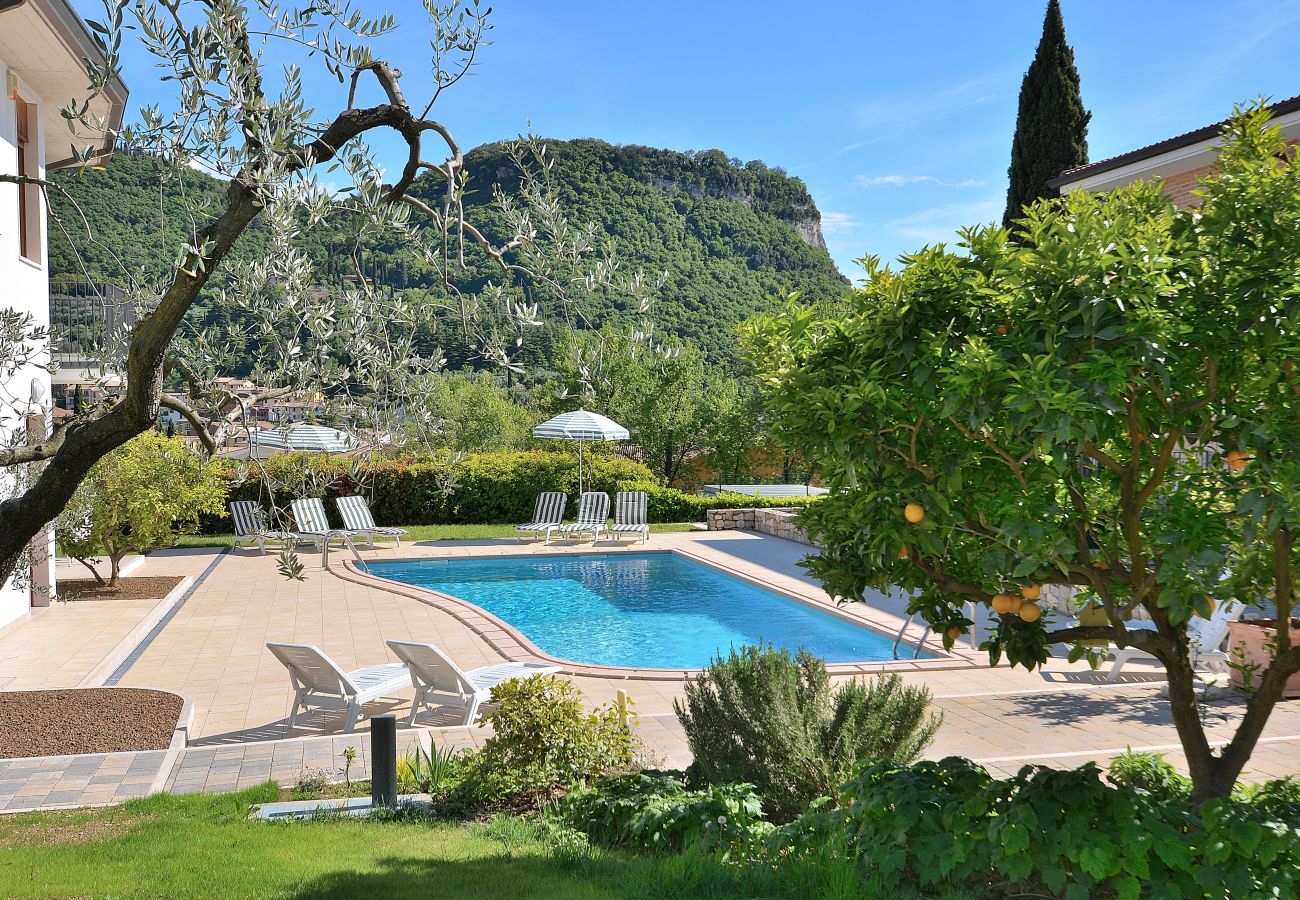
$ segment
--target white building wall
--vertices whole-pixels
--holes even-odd
[[[19,251],[18,186],[0,183],[0,305],[31,313],[39,325],[49,326],[46,218],[39,191],[32,192],[28,199],[42,205],[35,217],[36,229],[33,242],[38,260],[23,259]],[[44,387],[41,414],[49,421],[50,376],[47,370],[36,365],[28,365],[10,378],[0,375],[0,439],[7,440],[16,428],[26,427],[23,416],[30,402],[33,378]],[[0,164],[0,172],[14,175],[17,171],[17,130],[16,105],[9,91],[10,69],[6,61],[0,59]],[[31,593],[27,586],[19,587],[11,581],[0,586],[0,630],[27,616],[32,603]],[[32,115],[28,141],[35,146],[39,177],[44,175],[45,141],[40,115]],[[0,468],[0,497],[11,497],[16,489],[16,472]],[[39,106],[43,101],[31,87],[19,78],[19,92],[25,102]],[[53,585],[53,558],[46,558],[37,579]],[[37,597],[37,605],[44,605],[43,598]]]

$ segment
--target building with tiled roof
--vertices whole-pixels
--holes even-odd
[[[1064,193],[1077,189],[1093,192],[1105,192],[1135,181],[1156,178],[1163,179],[1166,192],[1178,207],[1193,205],[1198,201],[1193,193],[1202,177],[1212,170],[1222,138],[1225,120],[1113,157],[1067,170],[1048,184]],[[1292,144],[1300,143],[1300,95],[1270,105],[1274,123],[1280,127],[1285,138]]]

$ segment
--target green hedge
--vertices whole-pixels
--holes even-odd
[[[321,496],[327,498],[356,493],[366,494],[379,525],[496,524],[523,522],[530,519],[537,494],[560,489],[569,495],[568,517],[576,512],[578,479],[577,455],[571,452],[525,451],[472,454],[454,458],[447,454],[415,458],[381,458],[363,462],[322,454],[279,454],[262,463],[268,478],[253,477],[231,486],[231,499],[252,499],[284,508],[297,496]],[[598,455],[588,460],[590,489],[612,494],[622,490],[645,490],[649,496],[650,522],[704,521],[708,509],[803,506],[812,498],[767,498],[736,494],[697,496],[658,484],[645,465],[619,457]],[[232,527],[228,516],[207,518],[203,528],[208,533],[228,533]],[[332,503],[326,503],[331,518],[337,516]],[[268,483],[275,486],[268,497]]]

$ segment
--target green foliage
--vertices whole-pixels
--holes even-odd
[[[570,681],[551,675],[535,675],[525,679],[514,679],[492,689],[493,710],[487,718],[494,732],[477,752],[467,756],[457,792],[459,801],[470,807],[507,803],[526,804],[548,799],[551,794],[576,782],[607,773],[627,770],[633,763],[634,746],[630,733],[619,723],[618,710],[611,704],[586,711],[580,692]]]
[[[692,791],[676,778],[666,775],[632,774],[601,779],[592,786],[574,789],[556,804],[555,815],[601,845],[659,851],[697,850],[747,854],[757,848],[773,827],[763,819],[761,801],[749,785],[715,785]]]
[[[693,155],[642,147],[619,147],[592,140],[548,142],[548,159],[556,163],[550,174],[568,219],[592,224],[616,241],[622,270],[670,273],[653,313],[660,331],[699,343],[712,361],[735,361],[735,325],[755,311],[756,298],[781,296],[796,288],[824,296],[844,294],[846,287],[824,247],[806,244],[796,229],[813,229],[820,216],[802,181],[756,162],[741,165],[715,150]],[[116,256],[153,278],[170,271],[176,250],[189,237],[172,224],[160,230],[160,208],[179,209],[181,191],[200,205],[218,200],[222,183],[196,170],[166,171],[151,157],[116,153],[102,171],[51,173],[96,223],[96,243],[77,247],[93,279],[119,282],[126,276]],[[493,184],[499,182],[507,195],[518,202],[518,176],[504,144],[489,144],[468,153],[466,214],[488,232],[507,232],[499,210],[493,209]],[[395,230],[357,249],[366,276],[417,299],[435,289],[435,273]],[[338,215],[304,234],[301,246],[331,281],[353,273],[353,223]],[[83,268],[58,228],[50,227],[50,270],[53,278],[83,278]],[[187,321],[196,328],[212,322],[239,322],[239,306],[202,296]],[[547,368],[562,327],[539,327],[521,359],[532,368]],[[581,301],[594,328],[629,316],[612,294],[597,292]],[[469,249],[469,271],[458,278],[457,288],[471,292],[501,274],[474,248]],[[264,256],[270,240],[259,218],[237,244],[232,257],[242,259]],[[547,322],[569,322],[561,302],[540,285],[531,292]],[[473,348],[453,339],[443,348],[453,368],[481,364]],[[75,234],[80,217],[59,191],[51,191],[51,212]],[[410,192],[439,206],[444,186],[436,178],[420,177]],[[434,331],[421,342],[426,351],[436,348],[443,335]],[[250,369],[258,347],[246,348]]]
[[[1146,753],[1129,750],[1112,760],[1107,768],[1107,777],[1115,785],[1144,791],[1152,796],[1159,802],[1172,805],[1187,804],[1191,796],[1191,781],[1180,773],[1158,753]]]
[[[570,517],[576,509],[578,464],[576,453],[555,451],[508,452],[373,459],[357,463],[326,454],[275,454],[262,464],[265,476],[233,485],[231,498],[270,501],[283,510],[298,495],[333,497],[360,492],[368,497],[378,524],[405,525],[516,523],[530,519],[537,493],[556,490],[568,492]],[[613,493],[623,490],[646,490],[651,523],[703,521],[708,509],[804,507],[817,498],[773,498],[724,493],[712,496],[699,496],[659,485],[650,471],[639,463],[616,456],[596,454],[589,459],[588,489]],[[231,532],[229,517],[224,511],[204,518],[204,531],[214,534]],[[330,517],[336,516],[332,503],[325,504]],[[266,497],[268,482],[278,486]]]
[[[778,822],[793,818],[819,797],[834,797],[839,786],[867,759],[881,759],[904,763],[916,759],[938,729],[941,720],[926,714],[930,696],[924,687],[905,686],[894,673],[867,680],[850,680],[833,689],[824,662],[803,650],[794,658],[788,652],[767,647],[732,648],[726,657],[716,658],[698,679],[685,683],[685,702],[674,700],[674,707],[683,724],[694,760],[690,774],[712,784],[751,783]]]
[[[1083,105],[1079,75],[1072,50],[1066,41],[1063,19],[1058,0],[1049,0],[1040,41],[1034,58],[1022,82],[1009,174],[1008,201],[1003,221],[1008,227],[1021,216],[1023,207],[1035,200],[1057,196],[1058,192],[1046,183],[1065,171],[1088,162],[1087,129],[1091,114]]]
[[[427,446],[462,452],[487,452],[524,449],[528,445],[532,427],[540,420],[537,415],[518,402],[487,373],[457,373],[426,378],[419,384],[406,414],[406,422],[419,424],[413,426]]]
[[[1247,801],[1268,817],[1300,826],[1300,776],[1292,776],[1285,779],[1268,781],[1258,785],[1246,786],[1239,791],[1241,798]]]
[[[418,746],[414,750],[404,754],[398,761],[397,768],[398,785],[401,793],[423,793],[435,797],[443,796],[455,783],[462,765],[461,754],[450,748],[433,746],[429,752]]]
[[[1300,558],[1292,551],[1279,581],[1273,567],[1275,542],[1291,546],[1300,522],[1300,421],[1296,369],[1284,360],[1300,359],[1300,165],[1281,162],[1286,144],[1261,110],[1236,115],[1199,210],[1174,210],[1156,183],[1138,183],[1099,197],[1082,193],[1030,206],[1016,242],[999,228],[966,231],[967,255],[933,247],[908,258],[900,272],[868,259],[866,283],[845,312],[792,303],[782,315],[749,324],[745,338],[779,434],[814,459],[833,493],[804,512],[802,520],[823,550],[808,566],[835,596],[860,600],[867,589],[899,586],[913,592],[908,611],[922,614],[938,632],[967,624],[961,605],[1030,583],[1085,584],[1099,596],[1114,628],[1139,604],[1158,622],[1165,647],[1186,646],[1183,626],[1194,612],[1208,617],[1210,599],[1271,600],[1282,611],[1294,604]],[[994,655],[1031,668],[1047,657],[1049,621],[1004,616],[988,646]],[[1225,466],[1216,448],[1241,450],[1245,466]],[[926,508],[923,522],[905,522],[904,505],[915,502]]]
[[[874,762],[843,788],[840,807],[815,809],[773,834],[770,847],[778,854],[833,851],[855,860],[888,882],[911,880],[924,887],[945,884],[985,884],[992,878],[1081,900],[1104,893],[1124,898],[1143,896],[1214,897],[1291,896],[1300,885],[1300,828],[1271,817],[1263,807],[1230,800],[1209,800],[1198,819],[1181,804],[1166,805],[1144,791],[1121,790],[1104,784],[1094,764],[1064,771],[1027,766],[1013,779],[995,780],[981,767],[965,759],[950,758],[906,767]]]
[[[225,190],[220,181],[194,169],[164,163],[157,157],[117,150],[105,166],[85,169],[71,168],[49,173],[52,180],[68,191],[95,230],[95,241],[76,240],[84,231],[80,215],[60,190],[49,191],[50,217],[64,223],[64,228],[50,226],[48,241],[49,266],[52,292],[59,292],[61,280],[83,280],[87,275],[93,280],[120,284],[128,274],[151,282],[171,272],[179,248],[192,238],[188,221],[165,213],[185,208],[183,197],[200,206],[217,207]],[[242,236],[230,256],[237,261],[263,257],[269,244],[265,230],[258,223]],[[75,247],[67,241],[70,234],[76,243]]]
[[[140,553],[172,545],[180,534],[198,529],[200,516],[221,511],[228,488],[217,463],[204,462],[179,439],[147,431],[107,455],[93,467],[70,504],[56,522],[59,551],[80,560],[103,554],[111,561],[111,582],[117,579],[120,562],[130,552]]]

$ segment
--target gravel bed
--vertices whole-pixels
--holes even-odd
[[[115,586],[100,585],[92,579],[60,579],[57,588],[60,596],[73,601],[100,601],[125,600],[162,599],[183,580],[183,576],[143,576],[120,578]]]
[[[136,688],[93,688],[89,689],[0,692],[0,758],[5,758],[165,749],[169,746],[183,705],[181,698],[171,693]]]

